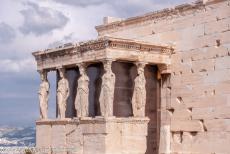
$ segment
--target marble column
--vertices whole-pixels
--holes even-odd
[[[114,96],[115,80],[115,76],[113,72],[112,71],[112,60],[105,60],[103,63],[105,73],[104,73],[102,77],[102,81],[101,92],[99,97],[100,107],[101,115],[105,117],[113,116],[113,106]]]
[[[144,73],[144,69],[146,64],[144,63],[138,62],[140,63],[136,63],[137,69],[137,76],[134,81],[134,90],[132,99],[132,103],[133,115],[135,117],[145,117],[145,113],[146,95],[146,81]]]
[[[48,104],[49,90],[50,86],[48,81],[47,78],[47,72],[43,70],[41,71],[39,71],[41,80],[40,86],[38,94],[39,96],[39,101],[40,113],[40,117],[41,121],[42,119],[46,119],[48,118],[47,114],[48,116]]]
[[[87,75],[87,66],[84,64],[78,64],[79,72],[80,72],[80,76],[78,80],[77,95],[76,93],[75,104],[75,108],[77,112],[77,117],[85,117],[89,116],[89,86],[88,88],[89,83],[89,79]]]
[[[65,76],[65,69],[63,68],[62,68],[58,69],[58,71],[60,76],[60,80],[58,81],[57,96],[58,113],[58,117],[61,119],[65,118],[66,107],[67,101],[69,94],[69,85],[68,81]]]

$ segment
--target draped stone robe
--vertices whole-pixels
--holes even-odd
[[[48,103],[49,87],[50,87],[48,81],[42,81],[41,85],[40,83],[40,88],[38,94],[39,94],[39,98],[40,114],[40,118],[43,119],[47,119]]]
[[[59,80],[58,84],[57,95],[58,111],[60,118],[65,118],[65,113],[66,109],[67,99],[69,95],[69,89],[68,80],[64,78],[63,78]]]

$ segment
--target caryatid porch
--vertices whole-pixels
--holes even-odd
[[[37,121],[37,133],[36,146],[52,149],[55,154],[55,148],[63,148],[67,151],[74,150],[76,154],[87,153],[110,153],[108,154],[125,152],[130,153],[136,152],[144,154],[147,151],[152,151],[148,147],[148,138],[151,138],[148,126],[158,125],[159,121],[158,114],[152,115],[148,114],[148,102],[155,100],[153,103],[157,104],[160,96],[151,94],[151,87],[154,88],[151,77],[170,73],[171,55],[172,49],[167,47],[158,46],[143,42],[132,40],[105,37],[100,39],[78,44],[67,44],[61,47],[33,53],[37,61],[38,72],[40,72],[42,81],[40,87],[39,96],[41,119]],[[48,119],[47,112],[49,88],[49,83],[47,79],[47,72],[57,70],[57,119],[52,120]],[[68,77],[68,71],[76,69],[75,76],[76,84],[69,84],[72,83]],[[160,84],[155,83],[155,91],[159,91]],[[72,108],[71,114],[66,108]],[[157,127],[155,131],[159,131]],[[116,140],[116,144],[112,144]]]

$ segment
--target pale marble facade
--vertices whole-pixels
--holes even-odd
[[[62,154],[66,153],[87,154],[161,154],[180,153],[209,154],[213,153],[222,154],[230,153],[229,145],[230,141],[229,107],[230,99],[229,83],[230,79],[230,37],[230,0],[207,0],[178,6],[173,9],[167,9],[128,19],[110,17],[104,18],[104,24],[96,27],[99,36],[97,40],[80,43],[67,44],[57,48],[32,53],[36,57],[38,71],[41,72],[41,82],[39,94],[40,101],[41,119],[37,121],[36,144],[37,148],[47,148],[49,152]],[[47,114],[47,107],[49,91],[49,82],[46,75],[50,71],[57,71],[57,103],[58,115],[57,119],[48,119]],[[61,153],[58,148],[65,149]]]

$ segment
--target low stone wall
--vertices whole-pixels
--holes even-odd
[[[55,120],[45,120],[36,122],[36,147],[41,150],[45,150],[45,153],[60,154],[65,154],[69,153],[74,154],[114,154],[118,154],[122,153],[127,154],[145,154],[147,147],[146,135],[147,137],[147,130],[149,119],[147,118],[117,118],[113,117],[109,118],[97,117],[95,118],[90,118]]]

